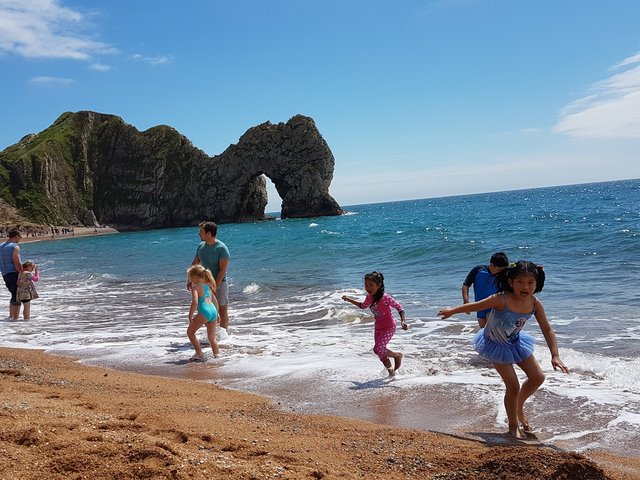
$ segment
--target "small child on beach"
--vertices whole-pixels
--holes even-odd
[[[39,280],[39,274],[38,267],[33,261],[25,261],[22,265],[22,270],[18,275],[16,296],[23,306],[23,314],[24,320],[30,320],[30,301],[38,298],[39,296],[33,283]]]
[[[391,296],[385,292],[384,277],[382,273],[374,271],[365,275],[364,280],[364,285],[367,295],[364,301],[360,302],[345,295],[342,299],[362,309],[370,308],[374,316],[375,322],[374,345],[373,351],[379,358],[387,370],[390,376],[394,376],[396,371],[400,368],[403,356],[401,352],[394,352],[386,348],[395,333],[396,327],[396,321],[391,311],[391,307],[395,308],[399,313],[401,320],[401,326],[403,330],[407,330],[408,326],[405,319],[405,314],[402,306]],[[389,357],[394,358],[394,366],[392,366]]]
[[[219,356],[219,349],[216,338],[215,330],[219,307],[215,294],[216,284],[211,271],[198,264],[190,267],[187,271],[188,281],[191,282],[191,288],[192,300],[188,316],[189,320],[189,325],[187,331],[187,335],[195,350],[195,354],[190,359],[190,361],[204,361],[205,357],[198,339],[195,334],[201,326],[206,325],[208,339],[215,359]]]
[[[555,334],[547,318],[543,305],[534,294],[543,290],[545,275],[543,268],[531,262],[521,260],[500,272],[496,278],[497,293],[480,301],[443,309],[437,314],[445,319],[455,314],[490,309],[485,327],[478,332],[473,341],[475,350],[482,356],[492,362],[506,386],[504,401],[509,427],[509,434],[519,439],[534,435],[524,410],[524,403],[544,382],[545,376],[533,354],[535,341],[532,336],[521,330],[529,318],[534,315],[541,329],[551,354],[551,363],[554,369],[558,369],[567,374],[569,370],[560,359]],[[527,378],[521,386],[514,368],[514,363],[525,372]]]

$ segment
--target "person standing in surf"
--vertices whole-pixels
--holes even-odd
[[[201,265],[212,272],[217,288],[215,295],[219,306],[219,316],[220,336],[222,340],[227,339],[229,322],[228,312],[229,290],[227,280],[227,272],[230,260],[230,255],[227,246],[217,238],[218,225],[211,221],[207,221],[199,223],[199,236],[201,241],[197,248],[192,265]],[[187,281],[187,289],[191,289],[191,284]]]
[[[38,267],[33,261],[25,261],[22,265],[22,270],[18,275],[16,297],[22,303],[23,309],[23,316],[24,320],[30,320],[30,312],[31,300],[40,298],[33,283],[39,281],[39,272]]]
[[[469,290],[473,285],[474,295],[474,301],[477,302],[498,292],[495,283],[495,276],[510,264],[507,255],[503,252],[497,252],[491,256],[489,265],[478,265],[469,272],[463,283],[461,290],[463,302],[464,304],[469,303]],[[486,317],[490,309],[481,310],[476,313],[479,326],[482,328],[486,325]]]
[[[20,313],[21,303],[17,298],[17,282],[19,274],[22,270],[22,263],[20,255],[20,248],[18,244],[23,235],[16,227],[8,232],[8,239],[0,244],[0,273],[2,274],[5,284],[11,295],[9,306],[9,320],[18,320]]]
[[[390,295],[385,293],[384,278],[382,273],[375,271],[364,275],[364,285],[367,295],[364,301],[360,302],[345,295],[342,299],[362,309],[370,308],[374,316],[375,322],[374,345],[373,351],[379,358],[387,370],[390,376],[394,376],[396,371],[400,368],[403,357],[403,353],[390,351],[387,346],[395,333],[396,327],[396,321],[391,310],[392,306],[400,314],[402,330],[407,330],[408,326],[406,322],[404,308]],[[389,358],[394,358],[394,365],[392,366]]]
[[[188,360],[193,361],[205,361],[205,356],[195,332],[204,325],[206,325],[208,339],[214,358],[219,357],[219,349],[216,337],[215,329],[218,316],[219,307],[215,294],[216,288],[216,284],[211,271],[200,265],[192,265],[187,271],[187,276],[191,286],[192,300],[188,316],[189,320],[189,325],[187,331],[187,335],[195,350],[195,354]]]
[[[554,368],[568,374],[569,369],[560,358],[554,331],[547,318],[543,305],[534,295],[543,290],[545,275],[543,268],[531,262],[521,260],[505,269],[496,278],[497,293],[480,301],[442,309],[438,315],[445,319],[455,314],[490,309],[485,327],[476,334],[473,341],[475,350],[482,356],[492,362],[503,381],[506,387],[504,403],[508,419],[509,434],[518,439],[535,436],[524,411],[524,403],[544,382],[545,376],[539,364],[533,355],[535,339],[521,329],[531,316],[535,316],[551,353],[551,363]],[[513,364],[524,370],[527,377],[521,387]]]

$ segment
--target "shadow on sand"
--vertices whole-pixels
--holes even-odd
[[[392,383],[396,381],[396,377],[389,377],[385,378],[374,379],[364,382],[351,381],[351,385],[348,389],[357,391],[361,390],[383,388],[400,388]]]
[[[562,453],[564,450],[550,443],[545,442],[544,440],[540,438],[540,434],[535,435],[533,434],[524,439],[517,439],[513,437],[507,432],[502,433],[490,432],[467,432],[459,434],[444,434],[457,438],[472,440],[489,445],[504,446],[514,446],[531,447],[548,448]]]

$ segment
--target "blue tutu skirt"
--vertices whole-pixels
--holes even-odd
[[[535,339],[531,335],[523,331],[520,332],[518,340],[514,343],[505,344],[499,343],[485,337],[483,328],[476,335],[472,342],[475,350],[483,357],[494,363],[501,364],[517,364],[529,358],[534,353]]]

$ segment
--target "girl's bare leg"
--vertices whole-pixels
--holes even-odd
[[[220,354],[215,332],[216,325],[216,321],[206,322],[207,334],[208,338],[214,357],[219,357],[219,352]]]
[[[541,386],[545,379],[545,376],[541,369],[539,364],[533,355],[517,365],[524,371],[528,378],[523,383],[518,395],[517,408],[519,422],[527,432],[529,429],[529,423],[524,411],[524,404],[529,397]]]
[[[24,320],[30,320],[30,302],[27,302],[23,303],[23,316]]]
[[[387,350],[387,355],[388,357],[392,357],[394,360],[394,371],[397,371],[400,367],[402,362],[403,356],[403,354],[399,352],[394,352],[390,350]]]
[[[381,359],[381,360],[383,364],[387,370],[390,376],[392,376],[396,373],[395,372],[392,366],[391,361],[387,358],[383,359],[385,360]]]
[[[187,330],[187,334],[189,339],[195,350],[196,355],[203,356],[203,354],[200,343],[196,335],[197,330],[207,321],[203,315],[197,314],[190,322]]]
[[[505,384],[506,388],[504,399],[504,403],[508,419],[509,431],[510,435],[516,438],[524,438],[526,437],[520,428],[520,425],[518,419],[518,398],[520,390],[519,381],[514,368],[512,364],[493,364]]]
[[[393,357],[395,362],[397,362],[396,357],[396,353],[389,350],[386,346],[393,336],[394,330],[387,330],[380,332],[376,332],[374,336],[375,341],[373,351],[380,359],[389,373],[389,376],[395,376],[395,370],[388,357]]]

